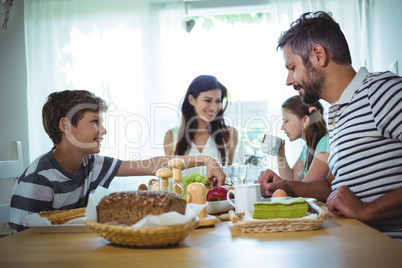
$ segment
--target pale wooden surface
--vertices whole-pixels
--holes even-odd
[[[160,268],[179,267],[191,268],[202,267],[244,267],[248,268],[261,267],[326,267],[380,267],[385,268],[402,266],[402,243],[392,239],[356,220],[340,218],[330,218],[324,224],[322,229],[314,231],[271,233],[255,233],[249,234],[240,232],[231,222],[220,222],[215,227],[196,229],[178,246],[169,248],[147,249],[127,248],[115,246],[94,233],[73,233],[39,234],[32,230],[28,230],[0,239],[0,267],[67,267],[71,268],[88,267],[156,267]]]

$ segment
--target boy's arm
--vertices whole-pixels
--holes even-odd
[[[205,156],[165,156],[161,157],[156,157],[144,160],[136,161],[123,161],[116,175],[117,176],[134,176],[155,175],[156,171],[161,168],[167,168],[170,160],[174,158],[179,158],[183,160],[185,164],[185,168],[189,168],[197,166],[201,166],[205,165],[207,172],[206,176],[211,180],[216,179],[218,185],[223,185],[225,180],[225,175],[221,169],[217,161],[213,157]]]

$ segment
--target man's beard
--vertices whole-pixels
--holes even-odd
[[[324,75],[312,66],[310,65],[306,67],[306,79],[302,81],[302,86],[304,90],[304,94],[302,95],[301,95],[303,102],[307,104],[311,104],[321,99],[321,93],[323,92],[324,86]]]

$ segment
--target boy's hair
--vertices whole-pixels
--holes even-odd
[[[282,49],[287,45],[289,45],[293,53],[301,57],[305,66],[309,61],[309,56],[314,45],[319,44],[323,46],[329,53],[333,61],[339,64],[351,64],[352,61],[347,41],[338,23],[333,18],[323,11],[316,12],[308,12],[303,14],[295,21],[291,24],[289,29],[281,34],[278,40],[278,44],[277,49]]]
[[[86,111],[101,112],[106,111],[107,107],[105,101],[99,97],[88,91],[82,90],[64,90],[66,91],[54,92],[49,95],[46,102],[43,107],[42,112],[43,125],[46,132],[55,145],[61,142],[62,138],[62,132],[59,126],[60,120],[66,116],[73,126],[77,126],[78,121],[83,118]]]

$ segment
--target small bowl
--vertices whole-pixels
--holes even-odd
[[[215,201],[207,202],[207,213],[210,214],[214,214],[225,213],[229,211],[230,210],[234,209],[234,205],[233,207],[227,200],[223,200],[221,201]],[[234,200],[231,201],[234,202]]]

